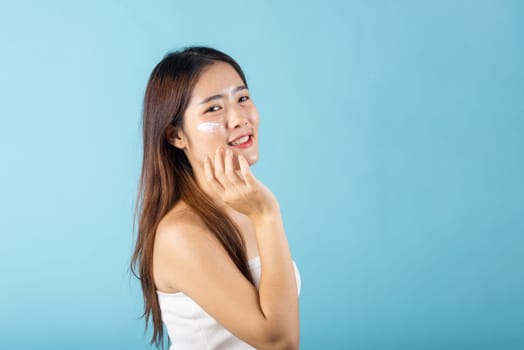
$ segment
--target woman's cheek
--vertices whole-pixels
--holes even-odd
[[[252,123],[253,125],[257,125],[259,120],[259,116],[258,111],[256,108],[249,114],[249,118],[248,116],[250,123]]]
[[[214,134],[222,132],[226,131],[225,130],[223,125],[215,122],[204,122],[197,125],[198,130],[210,134]]]
[[[197,125],[197,129],[203,133],[201,141],[204,148],[209,150],[206,152],[213,152],[220,146],[225,147],[224,143],[227,142],[227,137],[226,130],[223,123],[211,122],[203,122],[198,124]]]

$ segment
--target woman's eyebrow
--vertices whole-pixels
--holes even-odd
[[[199,103],[199,105],[205,104],[206,103],[212,100],[222,98],[225,96],[222,94],[216,94],[218,95],[213,95],[206,98]],[[242,90],[247,90],[247,88],[245,85],[242,85],[238,86],[233,89],[232,88],[232,93],[235,93]]]

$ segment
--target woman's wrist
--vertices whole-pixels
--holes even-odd
[[[280,217],[280,208],[278,202],[275,200],[262,209],[256,212],[249,215],[250,219],[256,224],[258,222],[264,222],[268,220]]]

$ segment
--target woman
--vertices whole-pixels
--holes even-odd
[[[300,275],[289,250],[277,198],[251,173],[250,166],[258,160],[258,137],[259,115],[250,97],[247,83],[241,68],[230,56],[209,47],[190,47],[167,55],[153,70],[146,89],[143,114],[143,164],[135,216],[139,213],[137,242],[131,262],[131,270],[140,279],[144,300],[146,330],[150,315],[154,327],[151,343],[163,344],[163,320],[167,329],[172,349],[295,349],[299,347],[299,313]]]

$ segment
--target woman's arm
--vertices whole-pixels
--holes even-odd
[[[260,306],[265,317],[273,327],[274,337],[280,339],[284,339],[286,343],[298,346],[299,334],[298,295],[291,255],[285,233],[278,202],[272,191],[256,178],[252,173],[248,162],[242,155],[238,155],[239,172],[234,167],[234,153],[229,148],[225,151],[220,147],[216,150],[213,165],[207,156],[204,162],[204,171],[208,182],[220,196],[225,203],[235,210],[248,216],[255,226],[257,243],[262,267],[261,281],[259,286]]]
[[[189,296],[213,318],[237,337],[258,349],[299,349],[298,299],[293,268],[280,215],[276,209],[254,218],[262,266],[262,273],[259,290],[243,276],[216,237],[205,226],[196,213],[180,212],[158,226],[155,247],[154,265],[162,270],[163,282]]]
[[[275,202],[274,209],[264,214],[251,216],[255,227],[258,247],[262,267],[262,271],[259,289],[259,296],[261,308],[264,315],[274,328],[274,335],[276,339],[284,339],[294,348],[299,348],[299,316],[298,293],[295,274],[291,256],[278,203]]]
[[[250,218],[255,226],[257,242],[262,268],[259,290],[248,281],[238,269],[216,237],[201,223],[196,215],[179,215],[175,221],[157,228],[158,264],[169,267],[169,284],[187,294],[215,319],[239,338],[259,349],[299,349],[299,322],[298,295],[292,260],[277,199],[270,190],[251,173],[247,160],[239,155],[240,172],[234,171],[232,151],[225,154],[220,148],[215,153],[214,166],[207,156],[204,163],[206,179],[227,205]]]

